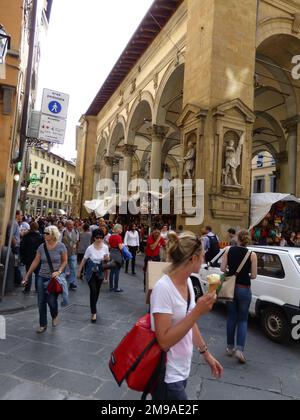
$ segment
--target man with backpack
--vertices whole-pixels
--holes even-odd
[[[205,257],[206,263],[210,262],[219,254],[220,250],[220,242],[218,236],[214,234],[211,227],[210,226],[206,226],[205,231],[204,241]]]

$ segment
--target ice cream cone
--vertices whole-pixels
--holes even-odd
[[[207,277],[207,278],[209,286],[208,293],[216,293],[221,284],[221,276],[217,274],[213,274]]]

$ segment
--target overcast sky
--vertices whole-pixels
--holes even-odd
[[[144,16],[153,2],[152,0],[54,0],[46,45],[43,46],[39,78],[39,92],[44,88],[56,90],[70,95],[70,100],[67,131],[65,145],[53,149],[54,152],[69,158],[75,157],[75,128],[81,115],[85,113],[89,106]],[[40,93],[36,108],[40,109]]]

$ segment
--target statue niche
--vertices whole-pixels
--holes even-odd
[[[241,163],[241,161],[243,146],[245,142],[245,132],[240,136],[234,131],[228,131],[224,137],[224,164],[222,172],[222,183],[223,187],[228,188],[226,187],[238,189],[243,187],[239,181],[241,175],[239,170]]]
[[[193,179],[195,175],[196,159],[196,146],[194,142],[195,140],[193,139],[194,135],[193,135],[191,136],[190,136],[187,142],[187,152],[183,159],[184,166],[183,171],[183,175],[184,179]]]

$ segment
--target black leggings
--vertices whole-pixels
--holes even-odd
[[[97,313],[97,304],[99,297],[101,288],[103,281],[103,279],[99,279],[94,273],[89,283],[90,291],[90,303],[91,313],[92,315],[96,315]]]
[[[128,248],[131,253],[133,257],[132,261],[131,259],[132,273],[135,273],[136,255],[138,248],[139,247],[134,247],[128,246]],[[129,261],[127,259],[126,264],[126,272],[128,272],[129,265]]]

